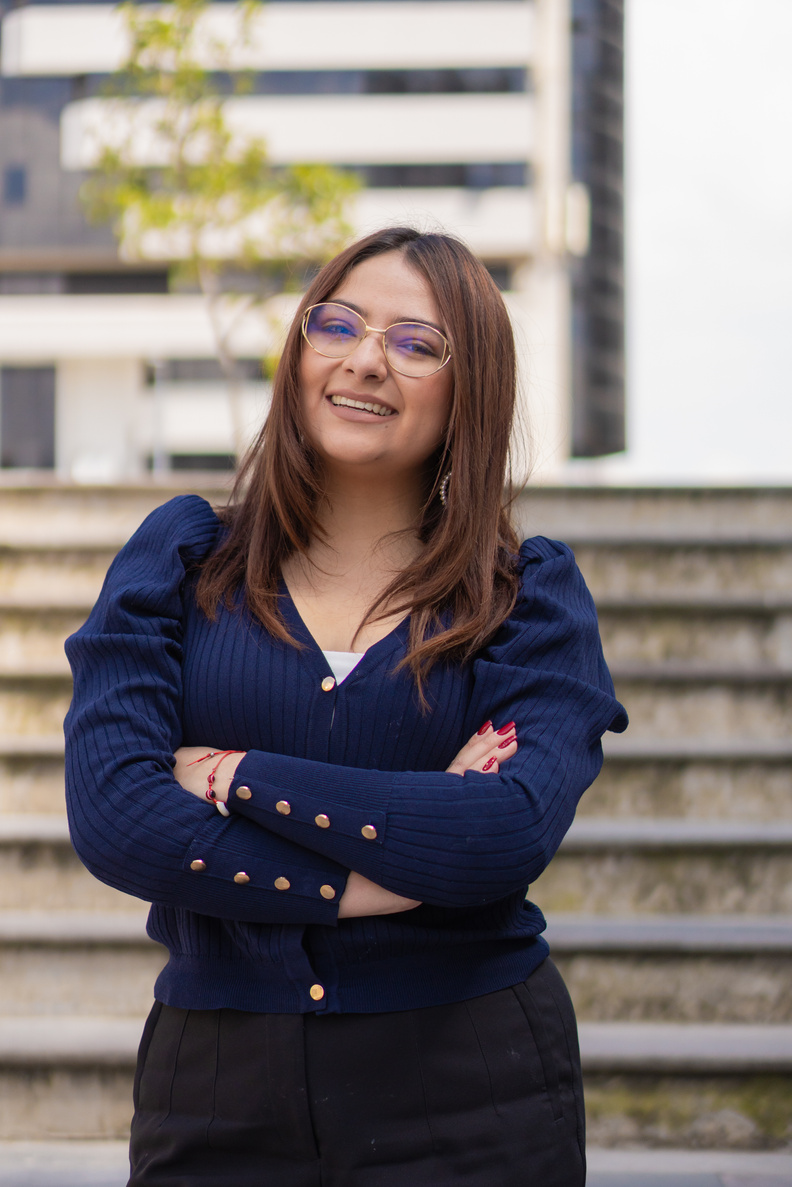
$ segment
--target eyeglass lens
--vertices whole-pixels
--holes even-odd
[[[447,348],[445,338],[431,327],[420,323],[396,323],[384,332],[384,350],[390,364],[400,373],[416,376],[427,376],[440,369],[446,357]],[[305,335],[309,343],[318,353],[330,357],[345,357],[355,350],[366,334],[366,323],[360,315],[342,305],[330,302],[317,305],[310,311],[305,324]]]

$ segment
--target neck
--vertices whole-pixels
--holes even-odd
[[[324,566],[332,554],[333,568],[359,564],[377,555],[380,563],[399,567],[413,559],[420,547],[412,528],[420,512],[422,503],[420,488],[414,475],[386,479],[381,475],[374,481],[330,473],[327,480],[326,497],[317,511],[325,536],[311,544],[311,560]]]

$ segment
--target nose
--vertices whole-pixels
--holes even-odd
[[[379,378],[383,378],[387,375],[388,365],[384,350],[382,335],[375,330],[368,330],[352,352],[344,361],[349,369],[357,373]]]

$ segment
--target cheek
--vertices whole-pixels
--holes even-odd
[[[306,390],[317,382],[318,363],[322,359],[314,352],[304,349],[299,361],[298,372],[298,380],[300,387],[301,394],[306,394]]]
[[[427,420],[431,421],[436,442],[442,440],[447,430],[451,415],[452,405],[452,376],[442,376],[442,381],[437,381],[437,385],[431,392],[427,393],[426,404]]]

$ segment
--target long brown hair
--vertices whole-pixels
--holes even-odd
[[[416,559],[404,568],[368,611],[364,621],[397,613],[410,613],[409,651],[403,662],[411,667],[423,700],[423,679],[438,660],[464,661],[478,650],[511,612],[518,588],[514,562],[518,542],[510,518],[511,492],[507,482],[510,437],[516,396],[516,371],[513,333],[502,298],[485,267],[461,242],[445,234],[423,234],[411,228],[395,227],[376,232],[350,246],[322,268],[307,291],[292,324],[274,380],[271,410],[241,466],[229,506],[219,513],[228,530],[216,552],[204,563],[197,585],[197,602],[210,617],[241,587],[250,610],[274,637],[295,644],[278,609],[278,591],[283,561],[294,552],[306,553],[311,538],[322,533],[316,511],[323,492],[323,467],[303,428],[298,371],[303,345],[300,326],[305,308],[330,298],[357,263],[394,250],[428,283],[452,348],[453,394],[447,436],[426,467],[423,508],[414,529],[425,546]],[[442,476],[452,470],[445,508],[439,497]]]

